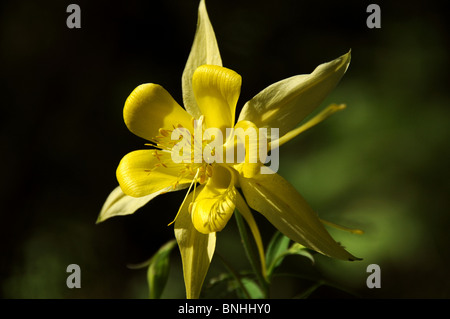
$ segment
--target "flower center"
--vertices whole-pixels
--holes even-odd
[[[150,172],[160,167],[169,168],[178,168],[178,177],[176,181],[172,186],[174,190],[182,179],[194,179],[201,184],[206,183],[213,173],[213,163],[206,161],[203,156],[205,148],[207,148],[210,141],[204,138],[204,116],[201,116],[199,120],[192,118],[194,130],[194,132],[191,132],[180,124],[174,125],[172,130],[160,128],[158,136],[151,140],[152,144],[145,144],[157,148],[151,153],[156,159],[156,163],[152,169],[146,171]],[[174,152],[180,160],[180,162],[174,162]],[[181,156],[178,145],[183,146],[183,153]],[[210,153],[214,155],[215,151],[213,149]]]

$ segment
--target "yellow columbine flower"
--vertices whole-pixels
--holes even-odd
[[[156,84],[144,84],[137,87],[127,99],[123,111],[125,123],[131,132],[151,142],[155,149],[138,150],[127,154],[121,161],[117,169],[118,186],[108,197],[99,216],[98,223],[112,216],[131,214],[161,193],[189,188],[174,222],[175,234],[181,253],[187,298],[198,298],[215,249],[216,232],[221,231],[237,208],[249,225],[258,247],[263,275],[265,270],[264,255],[261,238],[249,207],[264,215],[276,228],[294,241],[328,256],[345,260],[357,259],[338,244],[329,234],[316,214],[292,185],[273,171],[268,174],[260,173],[262,162],[249,162],[247,154],[244,163],[233,162],[209,163],[203,157],[200,161],[174,162],[172,157],[174,148],[178,141],[172,140],[171,135],[174,130],[183,128],[188,131],[193,139],[197,138],[194,123],[200,125],[201,133],[208,128],[218,128],[227,136],[227,128],[279,128],[279,139],[270,137],[266,146],[273,150],[345,106],[332,105],[301,126],[296,126],[318,106],[339,81],[350,63],[350,52],[328,63],[319,65],[311,74],[294,76],[278,82],[266,88],[245,104],[236,122],[235,111],[241,87],[241,76],[232,70],[223,67],[214,32],[208,17],[204,1],[201,0],[196,35],[182,78],[184,110],[164,88]],[[258,136],[257,141],[251,141],[244,146],[247,153],[251,143],[261,144],[265,142]],[[235,143],[227,141],[223,147],[225,151],[236,147]],[[205,147],[207,141],[200,139],[201,149]]]

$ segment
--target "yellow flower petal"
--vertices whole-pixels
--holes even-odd
[[[192,88],[192,78],[195,71],[198,67],[205,64],[222,66],[222,62],[213,28],[208,16],[204,0],[201,0],[198,9],[198,16],[197,29],[195,35],[194,40],[182,77],[182,83],[183,99],[184,105],[191,116],[198,119],[202,114],[197,104]]]
[[[225,138],[225,128],[232,128],[234,125],[236,105],[239,97],[242,79],[241,76],[232,70],[223,67],[212,65],[202,65],[193,73],[192,85],[195,97],[199,107],[205,118],[205,123],[208,128],[216,128],[221,129]]]
[[[262,165],[266,159],[267,151],[269,146],[265,144],[265,150],[264,154],[260,154],[260,150],[263,149],[263,142],[267,143],[267,139],[262,137],[258,128],[251,121],[241,121],[236,124],[233,131],[235,135],[234,140],[228,139],[226,145],[226,152],[233,152],[235,159],[235,163],[239,163],[232,166],[245,177],[250,178],[259,173]],[[245,157],[243,162],[239,157],[239,152],[242,152],[243,148],[245,151]]]
[[[188,129],[192,132],[192,118],[172,97],[161,85],[151,84],[142,84],[135,89],[126,100],[123,112],[125,123],[130,131],[138,136],[148,140],[155,138],[159,133],[159,129],[172,130],[179,124]]]
[[[214,253],[216,241],[216,233],[202,234],[195,229],[188,211],[188,207],[193,198],[193,192],[188,197],[186,203],[182,208],[178,217],[175,222],[174,230],[176,239],[180,250],[183,267],[183,273],[186,291],[186,296],[188,299],[199,298],[202,286]],[[204,187],[202,185],[200,189]]]
[[[234,175],[224,167],[215,164],[212,174],[212,176],[205,185],[203,189],[199,192],[197,197],[193,204],[191,215],[193,224],[198,231],[205,234],[222,230],[232,215],[235,209],[236,191],[234,187]]]
[[[140,197],[155,193],[169,187],[179,190],[179,186],[188,187],[192,179],[188,176],[182,178],[180,177],[184,168],[183,164],[176,164],[172,162],[170,153],[153,150],[138,150],[127,154],[122,159],[117,169],[116,174],[119,184],[123,192],[128,195],[134,197]]]
[[[356,260],[359,259],[349,253],[333,239],[324,227],[316,214],[293,186],[278,174],[260,174],[250,179],[239,177],[241,187],[247,202],[249,206],[262,214],[280,231],[285,235],[295,241],[307,247],[315,250],[325,255],[335,258],[345,260]]]
[[[103,206],[96,222],[97,223],[103,222],[105,220],[115,216],[120,216],[132,214],[149,202],[151,200],[161,194],[172,190],[171,186],[162,189],[154,193],[138,198],[129,196],[124,193],[123,192],[120,186],[118,186],[112,191],[106,200]]]
[[[299,75],[288,78],[271,85],[259,93],[244,105],[244,106],[237,121],[248,120],[252,122],[258,127],[268,127],[279,128],[279,136],[282,136],[294,128],[298,124],[319,105],[338,83],[346,71],[349,65],[351,56],[350,52],[330,62],[319,65],[311,74],[305,75]]]

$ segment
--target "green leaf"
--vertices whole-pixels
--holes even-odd
[[[268,275],[270,275],[273,270],[281,264],[283,258],[278,258],[281,256],[287,251],[289,246],[290,240],[287,236],[283,235],[281,232],[277,231],[273,236],[268,246],[266,254],[266,264],[268,267]]]
[[[315,262],[314,258],[310,250],[306,247],[298,243],[294,243],[289,249],[286,254],[289,255],[298,255],[303,256],[311,260],[312,264],[316,263]]]
[[[170,254],[172,250],[176,245],[176,240],[171,240],[164,245],[154,254],[150,260],[148,269],[147,273],[147,277],[149,288],[149,299],[159,299],[161,296],[168,278],[169,272],[169,268]]]
[[[314,258],[310,250],[306,247],[298,243],[293,243],[289,248],[290,239],[279,232],[276,232],[269,243],[266,256],[266,260],[268,265],[268,276],[270,277],[278,266],[280,266],[284,259],[286,257],[290,255],[298,255],[303,256],[311,260],[313,265],[315,261]]]
[[[240,289],[242,299],[251,299],[251,295],[247,292],[246,288],[243,283],[239,274],[224,258],[219,255],[221,254],[217,254],[217,255],[222,262],[225,267],[228,271],[231,276],[232,277],[222,277],[228,279],[233,279],[233,280]]]
[[[247,298],[248,298],[246,294],[250,297],[252,299],[264,299],[265,295],[260,286],[253,280],[249,278],[245,277],[241,279],[242,284],[245,288],[246,293],[247,294],[242,293],[240,288],[237,291],[238,297],[242,299]]]

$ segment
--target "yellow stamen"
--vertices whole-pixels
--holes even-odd
[[[200,177],[199,182],[200,184],[204,184],[206,182],[206,178],[205,174],[201,174]]]
[[[163,137],[168,137],[170,135],[171,131],[160,128],[159,131],[159,132],[162,136]]]
[[[168,226],[169,226],[175,222],[178,216],[181,211],[192,187],[197,181],[197,177],[199,173],[199,170],[197,170],[197,172],[194,178],[191,183],[189,188],[181,205],[173,221],[168,224]]]
[[[209,164],[206,168],[206,174],[208,177],[212,177],[212,173],[213,169],[212,171],[212,166],[210,165]]]

